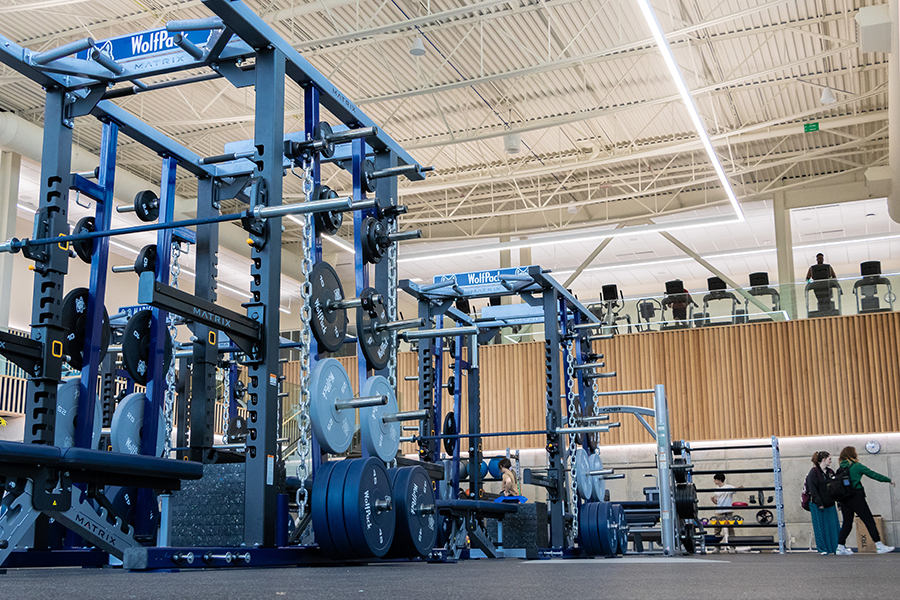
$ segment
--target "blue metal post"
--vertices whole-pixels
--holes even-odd
[[[453,407],[455,418],[457,424],[456,431],[450,433],[454,435],[459,434],[461,429],[461,422],[462,370],[462,348],[465,338],[459,336],[455,338],[454,358],[455,364],[454,375],[456,379],[456,383],[453,396]],[[457,440],[454,449],[451,473],[452,481],[452,498],[457,499],[458,495],[460,476],[459,470],[460,462],[460,458],[461,440]]]
[[[360,297],[363,290],[369,287],[369,273],[368,266],[365,262],[362,249],[363,229],[364,218],[375,212],[371,210],[354,212],[354,251],[355,297]],[[351,142],[352,154],[352,167],[351,171],[353,188],[353,201],[359,201],[366,198],[366,192],[363,186],[362,176],[366,155],[366,146],[365,139],[356,139]],[[369,370],[366,359],[362,352],[362,335],[358,332],[356,350],[358,370],[358,383],[360,391],[369,377]],[[362,451],[362,457],[367,458],[368,454],[364,445]]]
[[[164,363],[167,313],[157,308],[152,308],[150,339],[150,358],[148,368],[147,398],[145,404],[141,454],[154,456],[158,456],[161,449],[156,448],[158,432],[158,419],[154,417],[163,409],[166,389],[166,375]],[[177,163],[173,158],[163,159],[159,203],[159,221],[163,223],[174,221],[175,188]],[[155,277],[158,282],[169,285],[172,237],[172,230],[164,229],[157,232],[157,257],[155,269]]]
[[[75,441],[76,447],[91,448],[92,442],[94,408],[97,398],[97,385],[99,373],[102,335],[102,323],[104,314],[109,242],[109,238],[98,238],[93,241],[89,294],[88,299],[85,344],[83,352],[84,362],[81,374]],[[118,127],[114,122],[107,122],[103,126],[100,157],[98,185],[103,191],[104,198],[96,198],[95,230],[108,230],[111,225],[114,189]]]

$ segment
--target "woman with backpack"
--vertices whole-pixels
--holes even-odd
[[[877,481],[886,482],[895,485],[890,478],[870,470],[859,462],[855,447],[847,446],[841,451],[838,471],[835,475],[835,479],[829,487],[831,494],[840,504],[843,522],[839,535],[836,555],[852,555],[853,551],[845,547],[846,540],[852,528],[854,515],[858,515],[861,520],[866,526],[879,554],[892,552],[895,548],[884,545],[881,541],[870,509],[867,503],[864,489],[861,483],[863,474]],[[847,490],[836,494],[835,485]]]
[[[838,546],[839,523],[834,501],[827,488],[828,481],[834,477],[834,471],[830,468],[832,461],[831,455],[826,451],[818,451],[812,457],[813,466],[806,477],[806,490],[809,496],[809,505],[817,550],[823,555],[834,554]]]

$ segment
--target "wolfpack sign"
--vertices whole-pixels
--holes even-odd
[[[469,292],[475,292],[481,294],[503,293],[510,291],[500,282],[503,275],[528,275],[529,266],[512,268],[446,275],[434,276],[434,283],[445,282],[452,282]],[[465,288],[478,288],[474,290]],[[514,284],[517,282],[509,282]]]
[[[96,47],[103,53],[120,63],[163,52],[182,51],[174,42],[174,34],[162,28],[135,34],[131,34],[98,42]],[[196,45],[201,46],[205,45],[213,36],[213,30],[183,31],[184,36]],[[89,50],[76,54],[76,58],[87,59]]]

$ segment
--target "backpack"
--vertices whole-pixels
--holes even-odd
[[[837,471],[833,477],[827,483],[827,490],[834,501],[842,501],[848,499],[854,494],[854,490],[851,484],[849,468],[841,466]]]
[[[808,492],[806,482],[804,481],[802,486],[801,493],[801,506],[805,511],[810,511],[809,503],[811,498]]]

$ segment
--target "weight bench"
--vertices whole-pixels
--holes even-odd
[[[181,489],[181,480],[194,480],[202,478],[203,466],[199,463],[94,450],[0,441],[0,484],[7,493],[2,499],[2,506],[6,509],[0,517],[0,566],[16,547],[42,513],[47,515],[98,547],[119,559],[123,558],[125,548],[140,546],[133,536],[133,528],[125,523],[102,492],[104,486],[111,485],[173,491]],[[87,500],[93,499],[100,507],[99,512]],[[87,493],[72,483],[83,484]]]
[[[435,505],[440,514],[453,518],[453,527],[448,544],[448,551],[454,559],[458,559],[462,549],[465,545],[465,539],[468,535],[470,543],[477,547],[489,558],[498,558],[503,555],[492,542],[481,524],[481,519],[486,518],[502,520],[505,515],[518,511],[519,503],[497,503],[490,501],[465,499],[449,500],[443,500],[437,499]]]

